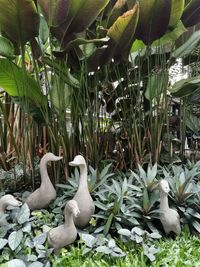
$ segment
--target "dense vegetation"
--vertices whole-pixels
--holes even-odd
[[[54,266],[158,266],[198,266],[199,237],[188,235],[200,233],[200,192],[199,177],[200,173],[199,152],[199,101],[200,75],[199,60],[200,34],[199,30],[200,16],[199,0],[103,0],[99,1],[89,0],[0,0],[0,184],[1,196],[10,192],[22,200],[28,192],[38,187],[40,177],[38,165],[40,159],[48,150],[57,155],[63,155],[63,160],[48,167],[52,182],[57,190],[57,199],[45,210],[31,212],[25,204],[20,208],[8,211],[8,219],[12,225],[0,227],[0,248],[2,255],[0,262],[4,266],[50,266],[52,262]],[[76,169],[74,173],[67,163],[77,154],[83,154],[90,168],[88,176],[89,190],[95,202],[96,212],[89,225],[80,236],[74,247],[68,250],[64,249],[57,255],[46,245],[47,230],[63,222],[63,208],[67,200],[73,198],[79,182],[79,174]],[[159,240],[164,233],[160,221],[158,181],[165,178],[170,184],[170,206],[176,208],[180,215],[182,228],[186,229],[180,237],[173,241],[169,239],[164,242]]]

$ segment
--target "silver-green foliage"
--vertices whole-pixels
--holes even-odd
[[[13,223],[0,227],[0,249],[1,253],[0,264],[5,264],[5,266],[29,266],[34,267],[51,266],[48,258],[52,251],[52,249],[47,248],[45,245],[47,234],[44,232],[43,234],[39,229],[34,232],[34,226],[33,222],[34,217],[31,217],[29,208],[25,203],[21,208],[13,209],[8,217],[8,220],[12,220]]]

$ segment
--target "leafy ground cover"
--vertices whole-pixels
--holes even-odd
[[[64,222],[63,209],[68,200],[72,199],[77,189],[79,181],[79,174],[77,169],[72,177],[64,184],[57,184],[58,195],[55,201],[45,210],[31,212],[26,204],[19,208],[7,210],[6,216],[10,224],[0,228],[0,263],[2,267],[24,266],[33,267],[68,266],[168,266],[199,266],[200,238],[194,234],[200,233],[199,196],[200,188],[199,179],[199,162],[185,166],[169,166],[165,168],[156,165],[149,167],[146,172],[140,165],[137,172],[119,173],[110,173],[110,163],[97,176],[97,171],[90,167],[88,179],[90,193],[95,201],[96,211],[87,228],[80,232],[77,241],[71,246],[58,252],[53,251],[47,244],[47,233],[50,229]],[[178,210],[181,218],[182,234],[176,240],[166,239],[159,218],[160,214],[159,205],[159,192],[157,187],[158,181],[163,178],[169,181],[171,192],[169,196],[170,206]],[[25,199],[28,192],[19,192],[13,194],[21,200]]]
[[[168,239],[163,239],[155,242],[156,247],[159,249],[158,253],[156,255],[156,260],[152,263],[144,254],[144,249],[140,246],[136,246],[132,244],[122,245],[121,243],[121,249],[126,252],[126,256],[120,258],[107,256],[100,253],[92,253],[84,255],[82,246],[78,247],[72,247],[68,250],[63,249],[60,255],[55,256],[53,260],[53,267],[62,266],[74,266],[94,267],[98,266],[105,267],[111,266],[128,267],[144,267],[149,266],[156,267],[160,266],[177,267],[181,266],[188,267],[196,267],[200,266],[199,260],[200,246],[200,239],[198,236],[194,236],[184,233],[179,237],[174,240],[170,238]]]

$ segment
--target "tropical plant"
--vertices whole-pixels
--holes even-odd
[[[94,5],[91,0],[77,1],[57,1],[53,3],[41,0],[35,1],[11,1],[0,0],[0,6],[2,11],[0,16],[1,42],[0,48],[2,71],[0,75],[0,85],[3,89],[1,101],[1,109],[4,119],[3,125],[4,137],[1,142],[4,152],[7,153],[6,135],[8,130],[10,137],[9,142],[15,149],[10,151],[20,156],[19,151],[29,155],[28,160],[31,166],[36,153],[35,149],[40,147],[40,152],[45,153],[47,149],[57,152],[61,149],[64,153],[66,164],[78,151],[86,154],[95,168],[101,159],[107,159],[113,156],[112,149],[105,140],[111,129],[116,127],[120,130],[114,142],[117,147],[116,160],[116,168],[127,170],[134,167],[134,162],[142,164],[150,158],[155,162],[159,161],[162,145],[162,136],[166,126],[169,134],[167,85],[168,79],[168,68],[174,63],[174,57],[183,56],[177,48],[176,39],[183,35],[187,28],[196,25],[199,21],[197,1],[193,0],[189,2],[184,0],[152,1],[143,0],[137,1],[100,1]],[[17,119],[16,112],[12,122],[8,119],[17,108],[21,120]],[[11,100],[12,112],[5,108]],[[66,129],[66,123],[72,126],[73,130]],[[38,133],[36,140],[27,136],[33,136]],[[60,172],[53,169],[57,178]],[[12,125],[18,125],[15,132]],[[170,139],[167,146],[170,152]],[[68,167],[64,174],[68,176]],[[25,165],[28,158],[23,158]]]
[[[21,266],[34,266],[34,264],[38,266],[44,266],[44,264],[48,264],[45,266],[50,266],[50,261],[49,261],[52,250],[51,248],[46,248],[44,244],[46,240],[47,234],[37,230],[33,228],[32,221],[33,218],[30,217],[30,211],[27,205],[25,203],[22,207],[14,210],[10,214],[10,218],[12,219],[13,223],[1,227],[0,236],[0,248],[2,256],[0,260],[2,267],[4,263],[9,266],[13,266],[14,264],[18,264]]]
[[[131,229],[131,231],[127,229],[120,229],[118,232],[123,240],[127,242],[129,240],[131,240],[137,243],[142,245],[144,250],[144,255],[146,255],[150,260],[151,261],[155,261],[156,257],[155,258],[155,254],[159,252],[159,248],[156,248],[152,241],[156,239],[160,239],[161,237],[161,235],[160,234],[156,232],[152,233],[148,233],[148,232],[143,230],[138,227],[135,227]]]
[[[172,166],[170,170],[166,171],[166,168],[163,170],[164,178],[168,180],[170,185],[171,191],[170,195],[172,200],[172,204],[177,208],[180,215],[181,219],[184,224],[188,224],[191,228],[193,227],[196,231],[200,232],[200,216],[198,206],[199,208],[198,202],[198,198],[200,190],[198,179],[199,175],[199,161],[191,169],[187,169],[187,167],[182,168],[181,166]]]

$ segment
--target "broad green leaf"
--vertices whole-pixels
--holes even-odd
[[[190,27],[195,25],[199,23],[200,21],[200,4],[199,0],[191,0],[188,4],[184,10],[183,14],[181,18],[182,21],[185,27]]]
[[[0,251],[3,247],[4,249],[4,246],[9,242],[7,241],[9,240],[5,239],[0,238]]]
[[[43,245],[45,242],[47,237],[47,233],[43,233],[43,234],[37,236],[33,239],[34,245],[35,246],[39,245]]]
[[[187,78],[189,79],[184,79],[175,83],[171,88],[168,88],[168,89],[173,96],[178,97],[183,97],[187,96],[192,95],[195,91],[200,89],[200,76],[195,76],[197,77]]]
[[[19,245],[23,238],[23,232],[20,230],[16,231],[15,231],[10,234],[8,238],[8,244],[10,248],[14,251]]]
[[[7,262],[7,266],[5,267],[26,267],[25,263],[23,263],[25,262],[19,259],[14,259],[12,260],[11,260]]]
[[[49,37],[49,29],[47,24],[43,16],[40,16],[40,21],[39,32],[39,36],[42,42],[42,44],[45,44],[47,41]]]
[[[154,41],[160,38],[164,35],[167,30],[169,22],[171,10],[171,0],[158,0],[160,1],[154,0],[138,0],[139,4],[140,13],[138,22],[138,26],[136,32],[136,38],[143,41],[145,45],[150,45]]]
[[[145,233],[144,232],[141,228],[137,227],[134,227],[131,231],[132,233],[136,233],[136,234],[141,236]]]
[[[51,26],[55,27],[60,25],[66,21],[68,14],[69,9],[71,2],[74,3],[70,0],[37,0],[41,8],[43,14],[49,26]],[[76,2],[78,1],[73,1]]]
[[[14,56],[14,47],[12,43],[13,42],[10,42],[7,38],[0,36],[0,56],[1,56],[9,58],[13,58]]]
[[[45,112],[48,110],[48,115],[51,116],[51,110],[47,106],[43,104],[45,106],[38,106],[39,103],[33,103],[31,99],[29,99],[26,97],[12,97],[13,102],[20,106],[24,113],[26,113],[30,115],[38,124],[43,125],[47,122],[48,119],[47,116],[44,116]],[[44,97],[44,104],[47,100],[47,97],[46,100]]]
[[[190,54],[195,47],[199,44],[200,40],[200,30],[195,32],[191,35],[191,36],[183,45],[178,48],[172,53],[172,57],[178,58],[183,57],[184,57]]]
[[[19,67],[9,60],[0,58],[0,87],[1,87],[11,96],[23,97],[27,97],[29,99],[34,103],[39,106],[46,104],[46,97],[41,93],[40,88],[37,83],[28,73],[24,73],[22,69],[19,68]]]
[[[67,66],[61,62],[59,61],[52,60],[46,57],[44,58],[43,59],[43,63],[44,63],[50,66],[55,73],[60,77],[62,78],[65,83],[71,86],[76,88],[80,88],[80,84],[78,80],[71,74]]]
[[[27,223],[23,226],[22,231],[28,233],[31,231],[31,223],[29,222]]]
[[[180,19],[182,15],[184,8],[185,0],[172,0],[171,3],[171,10],[169,23],[169,27],[173,27],[174,28],[176,26]]]
[[[109,18],[108,22],[107,27],[110,27],[114,22],[115,21],[116,21],[118,17],[122,15],[123,13],[127,11],[127,5],[127,0],[117,0],[111,11],[110,10]],[[132,9],[133,5],[128,9]]]
[[[70,7],[68,16],[68,20],[71,21],[68,30],[69,33],[77,33],[81,32],[91,25],[96,18],[109,2],[109,0],[93,1],[95,0],[81,0],[77,1],[73,1]]]
[[[68,108],[70,107],[71,93],[71,87],[64,83],[63,79],[60,79],[58,76],[54,75],[52,81],[52,86],[49,92],[52,104],[53,104],[57,111],[61,114],[65,111],[68,106]]]
[[[117,46],[117,50],[122,50],[123,52],[126,48],[131,46],[133,41],[135,32],[137,25],[139,14],[139,8],[137,3],[133,8],[125,13],[117,19],[114,23],[109,29],[107,33],[107,34],[111,39]]]
[[[30,214],[30,210],[27,204],[25,203],[20,209],[19,213],[17,215],[17,220],[19,224],[22,224],[28,221],[29,221]]]
[[[72,49],[80,45],[89,44],[104,44],[104,42],[106,46],[106,42],[107,44],[109,38],[93,39],[88,40],[83,38],[77,38],[73,40],[68,42],[65,46],[62,46],[62,50],[66,50],[64,51],[68,52]]]
[[[96,242],[97,240],[94,236],[89,234],[83,234],[85,233],[81,234],[81,239],[83,240],[87,247],[88,247],[92,248]]]
[[[160,96],[164,91],[167,86],[168,80],[168,73],[166,71],[162,71],[162,72],[154,74],[151,75],[148,80],[147,87],[145,94],[145,97],[149,100],[151,101],[155,98],[160,98]]]
[[[168,32],[158,40],[154,41],[151,46],[151,47],[158,46],[162,45],[162,46],[167,44],[175,42],[183,33],[187,31],[187,29],[186,29],[181,21],[179,21],[177,25],[173,31]]]
[[[131,48],[131,52],[135,52],[139,50],[141,50],[145,48],[146,48],[146,46],[143,42],[143,41],[136,39],[133,43]]]
[[[118,234],[125,236],[126,236],[130,237],[131,235],[131,234],[130,230],[126,229],[120,229],[118,232]]]
[[[187,127],[193,131],[194,133],[198,134],[200,130],[200,120],[198,116],[196,116],[189,111],[187,111],[186,114],[186,123]]]
[[[28,41],[34,37],[38,35],[39,25],[39,18],[35,5],[34,1],[28,0],[0,0],[0,28],[3,33],[12,41],[16,42],[20,47],[21,43],[23,45]]]
[[[93,23],[96,18],[109,2],[109,0],[93,1],[95,0],[80,0],[78,1],[71,1],[71,3],[69,7],[69,11],[65,22],[64,22],[60,25],[56,27],[52,27],[51,30],[52,34],[60,41],[61,41],[62,47],[65,47],[68,42],[71,38],[74,33],[78,33],[83,31]]]

